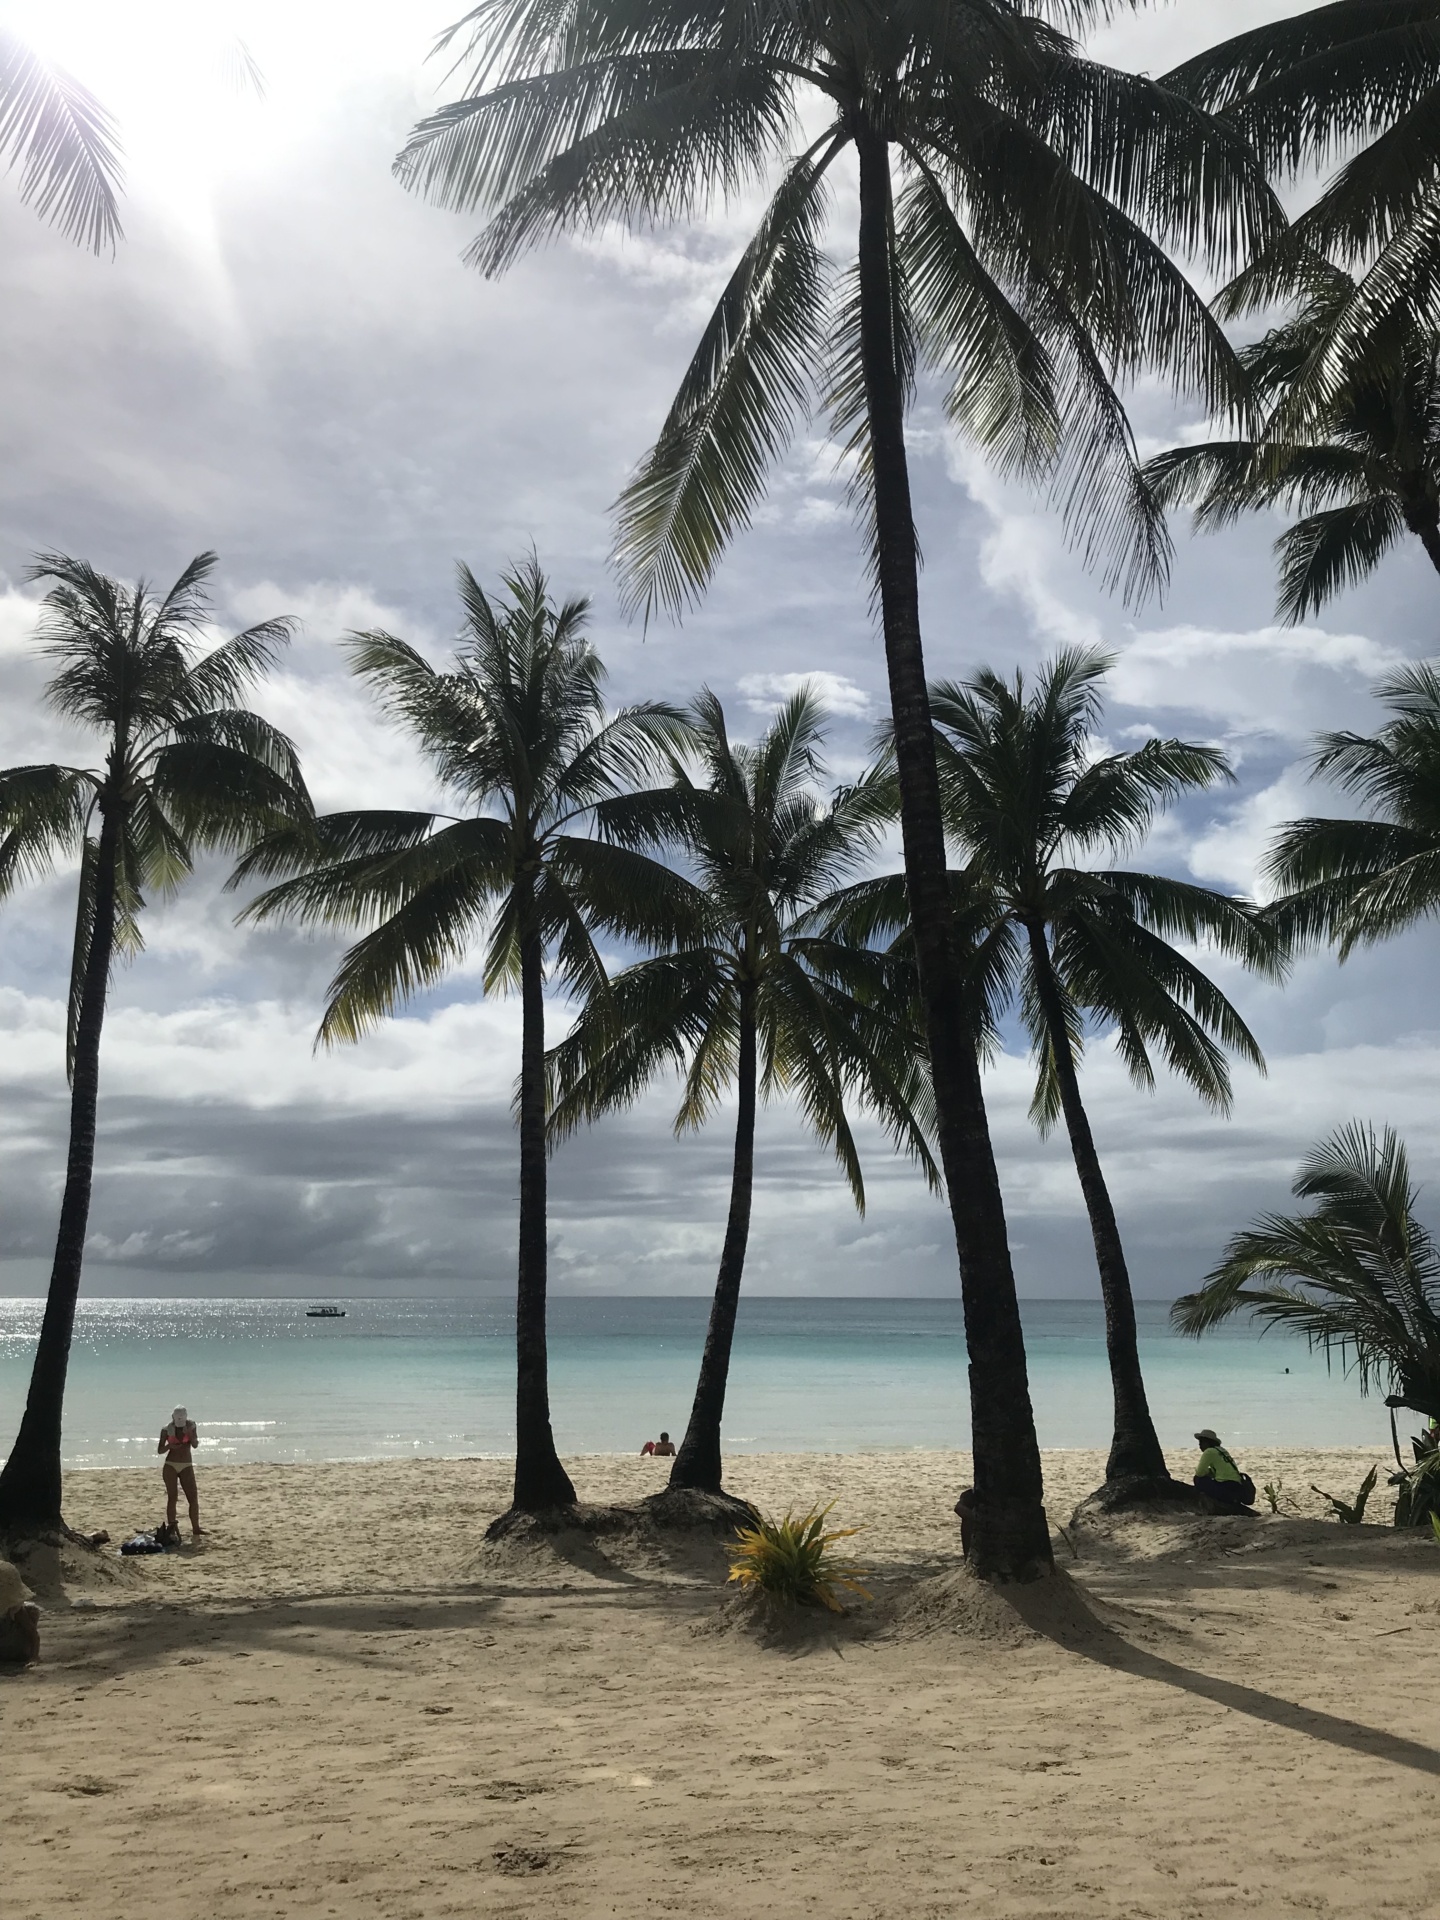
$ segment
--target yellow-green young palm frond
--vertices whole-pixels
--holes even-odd
[[[1162,518],[1147,495],[1120,393],[1142,369],[1201,394],[1221,412],[1239,400],[1243,383],[1223,332],[1170,256],[1179,251],[1231,272],[1283,229],[1283,217],[1243,137],[1170,88],[1090,61],[1063,28],[1084,29],[1103,8],[942,0],[901,6],[792,6],[788,0],[728,0],[701,11],[656,0],[596,0],[562,15],[541,0],[485,0],[443,38],[464,76],[458,96],[416,127],[395,165],[402,182],[437,202],[487,219],[466,258],[489,275],[558,236],[678,222],[763,186],[768,205],[720,298],[657,440],[619,501],[617,558],[627,599],[641,609],[678,611],[702,591],[725,546],[750,520],[772,466],[808,414],[830,412],[837,442],[853,446],[862,498],[869,492],[853,276],[823,248],[833,167],[852,144],[880,141],[895,179],[888,267],[893,355],[903,385],[924,370],[941,382],[951,418],[1006,468],[1050,488],[1086,555],[1140,596],[1162,578],[1169,557]]]
[[[99,101],[67,73],[45,62],[10,29],[0,29],[0,157],[9,169],[20,168],[20,198],[72,240],[98,254],[114,247],[121,235],[118,206],[121,170],[114,122]]]
[[[1291,1191],[1315,1204],[1307,1214],[1264,1214],[1253,1226],[1234,1236],[1200,1290],[1176,1301],[1172,1317],[1180,1331],[1196,1336],[1243,1311],[1267,1325],[1297,1332],[1356,1377],[1363,1393],[1379,1387],[1396,1403],[1440,1419],[1440,1258],[1429,1230],[1415,1216],[1417,1196],[1403,1144],[1394,1132],[1353,1122],[1317,1146],[1302,1166]]]
[[[1373,690],[1392,715],[1373,737],[1345,731],[1321,735],[1311,764],[1317,774],[1328,777],[1369,809],[1372,817],[1357,819],[1306,818],[1282,827],[1267,855],[1266,874],[1278,894],[1265,911],[1279,938],[1293,945],[1333,942],[1342,961],[1358,946],[1383,940],[1440,911],[1440,671],[1431,663],[1413,663],[1380,681]]]
[[[677,876],[642,851],[602,838],[608,809],[634,804],[636,784],[668,763],[686,735],[682,715],[658,702],[607,712],[601,662],[585,635],[586,601],[555,602],[534,555],[504,575],[499,595],[489,595],[466,566],[458,569],[463,630],[451,662],[439,669],[408,643],[380,631],[351,636],[351,670],[370,687],[384,713],[410,734],[437,776],[446,810],[346,812],[273,835],[239,862],[234,882],[275,881],[244,908],[241,918],[361,931],[333,978],[319,1041],[354,1041],[481,947],[485,990],[494,992],[519,983],[523,942],[534,935],[556,963],[556,977],[576,990],[604,996],[607,981],[594,939],[601,932],[634,942],[664,941],[686,909]]]
[[[844,1595],[866,1600],[872,1596],[862,1583],[865,1568],[839,1559],[833,1551],[838,1542],[856,1536],[861,1528],[825,1528],[825,1521],[835,1505],[833,1501],[822,1507],[813,1507],[798,1519],[788,1512],[782,1520],[759,1516],[753,1526],[738,1529],[732,1552],[729,1579],[747,1593],[757,1595],[783,1608],[819,1606],[834,1614],[845,1612]]]
[[[1240,353],[1257,423],[1254,439],[1183,445],[1153,458],[1144,471],[1153,496],[1162,507],[1191,504],[1197,529],[1221,528],[1247,512],[1282,508],[1299,516],[1274,545],[1279,568],[1278,612],[1291,624],[1317,611],[1334,594],[1364,579],[1408,532],[1421,540],[1433,565],[1440,571],[1440,345],[1427,318],[1402,304],[1376,319],[1325,375],[1324,401],[1316,400],[1316,369],[1334,359],[1333,332],[1356,292],[1354,279],[1319,256],[1301,253],[1290,261],[1291,278],[1272,276],[1259,292],[1245,279],[1227,291],[1228,308],[1242,312],[1252,299],[1293,302],[1291,316]]]

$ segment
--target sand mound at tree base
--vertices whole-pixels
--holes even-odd
[[[624,1581],[638,1576],[691,1583],[724,1581],[728,1576],[730,1550],[737,1528],[753,1517],[746,1504],[729,1496],[666,1489],[634,1505],[607,1506],[584,1504],[534,1514],[510,1511],[498,1517],[487,1530],[477,1560],[478,1569],[501,1574],[554,1574],[566,1567],[603,1579]]]
[[[1269,1534],[1275,1524],[1271,1516],[1220,1508],[1210,1501],[1199,1508],[1160,1502],[1108,1511],[1091,1498],[1081,1502],[1072,1515],[1066,1538],[1079,1559],[1142,1562],[1181,1559],[1188,1561],[1223,1558]],[[1323,1527],[1323,1523],[1296,1523]]]
[[[1141,1517],[1172,1519],[1180,1512],[1207,1513],[1234,1513],[1234,1509],[1208,1498],[1191,1484],[1166,1476],[1145,1476],[1133,1475],[1109,1479],[1077,1505],[1071,1517],[1072,1526],[1090,1513],[1111,1514],[1131,1512]]]
[[[0,1537],[0,1554],[9,1559],[38,1600],[51,1606],[72,1604],[77,1597],[98,1598],[111,1593],[122,1599],[134,1588],[143,1584],[135,1567],[118,1557],[113,1544],[97,1548],[70,1532],[55,1531],[35,1538],[19,1535]]]
[[[1061,1570],[1027,1583],[996,1584],[979,1578],[965,1565],[925,1580],[889,1601],[887,1635],[902,1640],[944,1634],[991,1645],[1020,1646],[1050,1640],[1073,1649],[1098,1643],[1112,1631],[1096,1612],[1093,1601]]]
[[[757,1510],[748,1502],[730,1494],[667,1488],[641,1501],[638,1510],[648,1515],[659,1528],[686,1532],[701,1531],[723,1535],[728,1541],[739,1528],[752,1525],[758,1517]]]
[[[877,1609],[858,1606],[837,1613],[819,1605],[805,1606],[779,1603],[763,1592],[734,1590],[725,1597],[716,1610],[691,1629],[698,1635],[743,1635],[768,1647],[795,1652],[824,1648],[837,1649],[841,1642],[865,1638],[874,1632],[884,1617]]]

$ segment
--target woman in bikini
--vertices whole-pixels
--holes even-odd
[[[200,1537],[203,1531],[199,1522],[197,1485],[191,1450],[198,1441],[197,1429],[183,1406],[173,1409],[172,1420],[162,1431],[157,1451],[166,1456],[162,1473],[167,1495],[167,1523],[173,1527],[177,1520],[177,1492],[183,1488],[188,1506],[192,1537]]]

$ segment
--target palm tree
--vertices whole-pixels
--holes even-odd
[[[114,123],[103,105],[71,76],[43,61],[14,32],[0,27],[0,158],[10,167],[21,166],[20,197],[69,238],[97,252],[113,248],[121,234],[117,202],[121,173]]]
[[[1151,1089],[1155,1078],[1153,1051],[1210,1106],[1226,1112],[1232,1102],[1226,1048],[1263,1070],[1261,1050],[1229,998],[1172,941],[1205,942],[1227,956],[1274,973],[1278,944],[1245,901],[1164,876],[1085,864],[1099,856],[1114,859],[1145,835],[1158,812],[1181,796],[1232,777],[1223,754],[1211,747],[1155,737],[1133,752],[1095,755],[1092,743],[1101,718],[1101,682],[1114,661],[1096,650],[1062,650],[1028,690],[1019,672],[1009,684],[985,669],[963,686],[945,682],[931,689],[946,826],[984,903],[983,967],[994,986],[1012,986],[1039,1068],[1031,1115],[1044,1130],[1063,1115],[1088,1214],[1101,1282],[1114,1404],[1114,1430],[1106,1481],[1168,1482],[1169,1476],[1150,1414],[1140,1366],[1132,1291],[1118,1224],[1080,1090],[1077,1068],[1087,1022],[1113,1032],[1120,1057],[1136,1086]]]
[[[890,809],[880,781],[863,781],[820,806],[815,789],[823,716],[812,692],[795,694],[753,747],[731,742],[721,702],[707,688],[690,707],[688,750],[704,772],[700,786],[678,760],[671,789],[642,796],[606,821],[611,835],[683,857],[694,875],[679,884],[669,950],[630,966],[590,1001],[550,1059],[554,1136],[631,1103],[665,1067],[684,1071],[676,1132],[700,1128],[732,1084],[738,1095],[730,1206],[699,1378],[689,1423],[671,1472],[670,1487],[722,1492],[721,1422],[751,1215],[757,1097],[793,1091],[810,1126],[835,1151],[858,1208],[865,1208],[860,1160],[846,1111],[847,1095],[872,1110],[939,1184],[924,1132],[929,1103],[914,1030],[888,1011],[882,956],[848,947],[813,928],[814,908],[873,852]]]
[[[492,216],[466,257],[493,276],[531,247],[565,232],[684,219],[779,172],[779,183],[717,306],[654,448],[620,500],[619,560],[633,604],[677,610],[701,591],[728,540],[744,525],[797,421],[820,400],[857,456],[889,676],[909,887],[944,1170],[957,1243],[970,1359],[976,1505],[973,1562],[982,1573],[1021,1578],[1051,1565],[1039,1460],[1004,1215],[972,1036],[962,1014],[919,616],[918,566],[903,420],[920,357],[946,381],[948,413],[1008,470],[1051,483],[1084,549],[1138,589],[1165,571],[1164,519],[1147,500],[1116,383],[1148,365],[1227,404],[1239,377],[1223,333],[1163,249],[1166,242],[1237,264],[1282,218],[1244,143],[1150,80],[1100,67],[1023,0],[732,0],[677,11],[663,0],[584,0],[558,14],[547,0],[484,0],[446,35],[470,67],[465,94],[418,125],[395,165],[401,180],[442,204]],[[852,150],[860,180],[855,266],[835,275],[824,250],[832,170]],[[1100,0],[1071,0],[1065,16],[1081,25],[1105,12]],[[796,153],[799,127],[822,129]]]
[[[1440,568],[1440,339],[1404,307],[1396,307],[1368,330],[1301,438],[1289,438],[1284,421],[1291,390],[1325,340],[1339,310],[1355,293],[1353,277],[1321,260],[1306,262],[1306,293],[1296,314],[1239,353],[1261,423],[1254,439],[1207,442],[1168,450],[1147,463],[1145,477],[1162,505],[1194,504],[1197,530],[1229,525],[1244,513],[1286,506],[1302,515],[1275,543],[1279,572],[1278,612],[1287,624],[1302,620],[1345,586],[1363,580],[1408,532],[1419,539],[1437,572]]]
[[[1145,834],[1158,811],[1182,795],[1231,777],[1225,757],[1213,748],[1157,737],[1131,753],[1094,754],[1101,683],[1113,660],[1101,652],[1065,649],[1043,669],[1032,689],[983,669],[966,684],[940,683],[930,689],[946,828],[963,865],[952,874],[959,922],[968,928],[971,1017],[983,1046],[992,1046],[1003,1016],[1017,1003],[1039,1069],[1031,1116],[1045,1132],[1063,1115],[1091,1227],[1103,1297],[1115,1423],[1105,1479],[1130,1499],[1173,1489],[1150,1414],[1139,1360],[1133,1296],[1118,1224],[1080,1090],[1078,1067],[1087,1023],[1114,1033],[1120,1057],[1137,1086],[1154,1087],[1154,1051],[1211,1106],[1226,1112],[1232,1099],[1226,1047],[1263,1069],[1261,1051],[1233,1004],[1172,941],[1204,942],[1269,973],[1278,967],[1278,939],[1243,900],[1161,876],[1082,863],[1099,855],[1115,857]],[[892,878],[862,883],[836,904],[851,939],[909,938],[903,896]]]
[[[1403,1405],[1440,1420],[1440,1259],[1432,1236],[1415,1217],[1416,1195],[1404,1146],[1390,1127],[1377,1138],[1374,1128],[1353,1121],[1316,1147],[1302,1165],[1292,1189],[1297,1197],[1318,1203],[1309,1214],[1263,1214],[1254,1226],[1234,1236],[1200,1290],[1175,1301],[1172,1318],[1182,1332],[1197,1336],[1243,1309],[1265,1323],[1303,1333],[1309,1343],[1357,1374],[1362,1392],[1383,1387],[1390,1405]]]
[[[485,991],[519,986],[523,1008],[518,1117],[520,1164],[517,1309],[517,1445],[513,1511],[530,1513],[574,1504],[575,1490],[556,1453],[550,1421],[546,1335],[546,1142],[544,1001],[547,955],[570,985],[603,996],[606,976],[591,935],[597,928],[642,940],[664,916],[673,878],[661,864],[587,833],[677,738],[678,714],[653,703],[604,715],[601,661],[584,636],[589,602],[576,598],[555,606],[535,557],[504,576],[505,602],[489,598],[466,566],[458,569],[464,637],[450,667],[439,672],[407,643],[378,630],[352,637],[351,666],[425,754],[456,812],[358,811],[323,816],[314,830],[277,835],[247,856],[235,880],[289,875],[246,907],[243,918],[369,929],[344,955],[331,984],[319,1042],[354,1042],[413,995],[435,984],[478,936],[485,936]]]
[[[81,1274],[94,1162],[101,1034],[114,957],[133,955],[142,945],[140,917],[148,895],[170,893],[184,881],[199,851],[239,852],[286,822],[302,830],[312,815],[294,749],[266,720],[238,705],[248,686],[266,672],[291,632],[289,620],[267,620],[202,655],[197,637],[209,619],[205,585],[217,556],[198,555],[164,596],[108,579],[83,562],[58,554],[40,556],[29,578],[53,583],[42,604],[39,638],[59,668],[47,687],[49,704],[64,717],[103,736],[106,754],[100,768],[18,766],[0,776],[0,898],[65,855],[79,855],[80,875],[69,996],[67,1058],[72,1092],[68,1157],[54,1260],[25,1412],[0,1480],[0,1533],[54,1529],[62,1523],[60,1446],[64,1388]]]
[[[1265,863],[1269,880],[1282,891],[1265,911],[1281,938],[1291,943],[1333,942],[1343,962],[1357,945],[1375,944],[1440,911],[1440,670],[1430,662],[1409,664],[1378,682],[1374,691],[1393,714],[1373,738],[1343,730],[1320,735],[1311,764],[1316,773],[1334,778],[1342,789],[1368,804],[1376,817],[1365,819],[1305,818],[1281,828]]]
[[[1318,434],[1373,332],[1401,312],[1433,319],[1440,297],[1440,10],[1436,0],[1334,0],[1324,5],[1258,26],[1204,52],[1165,76],[1163,83],[1223,118],[1252,145],[1261,163],[1277,178],[1293,182],[1346,149],[1360,148],[1328,180],[1319,196],[1229,292],[1230,311],[1258,311],[1292,294],[1315,257],[1360,269],[1354,288],[1327,311],[1281,410],[1287,439],[1302,441]]]

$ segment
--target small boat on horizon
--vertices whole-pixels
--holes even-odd
[[[331,1319],[345,1317],[346,1309],[333,1305],[317,1305],[306,1310],[306,1317]]]

